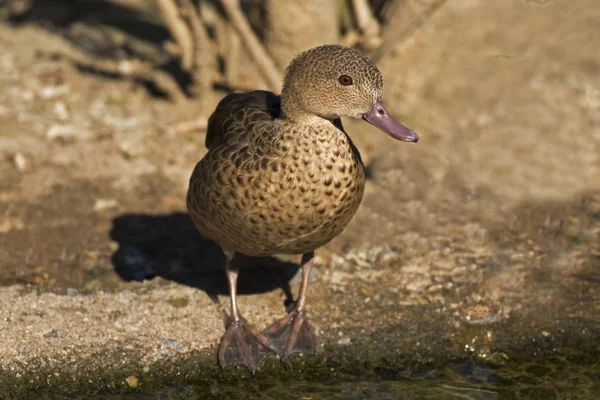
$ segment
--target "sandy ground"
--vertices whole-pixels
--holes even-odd
[[[399,144],[361,122],[344,123],[373,172],[362,207],[346,231],[318,254],[308,305],[323,351],[316,359],[296,357],[286,369],[275,359],[266,360],[261,375],[360,373],[378,370],[397,377],[408,366],[468,357],[493,363],[573,352],[595,353],[600,334],[600,131],[600,7],[596,0],[487,2],[450,0],[409,40],[390,48],[379,62],[386,81],[386,104],[423,139],[416,145]],[[196,233],[185,211],[185,191],[190,172],[203,153],[204,132],[173,134],[168,129],[178,122],[208,115],[191,101],[180,105],[151,95],[143,84],[80,67],[81,53],[70,41],[40,23],[19,25],[1,23],[0,34],[0,264],[0,397],[41,391],[66,394],[131,387],[146,388],[212,376],[230,380],[249,373],[240,368],[220,373],[215,364],[214,348],[223,332],[227,299],[220,250]],[[298,287],[296,259],[249,260],[240,282],[242,313],[257,330],[284,315],[285,292]],[[138,16],[160,42],[167,35],[152,18]],[[93,29],[101,31],[120,25],[95,13]],[[207,93],[212,107],[224,93]]]

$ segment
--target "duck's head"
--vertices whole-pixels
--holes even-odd
[[[419,139],[417,135],[390,116],[382,101],[383,87],[383,77],[373,62],[358,50],[339,45],[324,45],[309,50],[296,56],[287,68],[281,97],[283,117],[292,120],[299,120],[316,116],[330,120],[345,117],[361,118],[382,130],[395,139],[410,142],[417,142]]]

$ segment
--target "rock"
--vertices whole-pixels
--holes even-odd
[[[61,140],[65,142],[71,142],[77,140],[83,140],[88,139],[92,137],[92,133],[86,130],[82,129],[77,129],[70,125],[52,125],[46,133],[46,138],[53,140]]]
[[[43,335],[43,337],[48,339],[53,338],[57,338],[58,336],[58,331],[56,329],[52,329],[52,330]]]
[[[161,342],[171,349],[176,351],[179,352],[184,350],[184,347],[180,344],[178,343],[176,339],[168,338],[159,336],[155,337]]]
[[[66,121],[70,119],[70,114],[65,103],[60,101],[54,104],[54,108],[53,111],[56,116],[57,119],[61,121]]]
[[[138,378],[135,376],[131,375],[126,378],[126,380],[125,380],[129,387],[134,388],[135,388],[138,386],[139,382]]]
[[[94,207],[94,211],[98,212],[103,211],[109,209],[116,208],[118,205],[117,201],[113,199],[97,199],[95,202]]]
[[[58,86],[49,86],[45,87],[41,90],[39,94],[41,98],[45,99],[49,99],[53,98],[67,94],[70,90],[70,86],[68,85],[60,85]]]
[[[23,173],[28,167],[28,163],[26,159],[22,153],[18,152],[13,156],[13,162],[15,167],[19,173]]]
[[[337,342],[338,345],[349,345],[351,342],[351,338],[349,337],[344,337],[340,339]]]
[[[126,158],[132,158],[140,156],[144,154],[145,150],[143,142],[140,137],[133,137],[119,143],[118,148]]]

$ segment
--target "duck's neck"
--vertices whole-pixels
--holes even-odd
[[[299,126],[303,126],[308,129],[315,128],[321,129],[326,128],[333,128],[337,129],[332,120],[319,116],[313,113],[308,112],[298,105],[293,102],[290,103],[282,102],[281,109],[280,119],[287,123]]]
[[[297,105],[293,105],[293,103],[288,103],[282,102],[280,118],[288,122],[293,123],[301,124],[310,123],[318,123],[319,121],[324,119],[314,114],[307,112]]]
[[[328,116],[318,115],[313,111],[309,111],[310,108],[308,104],[305,104],[305,100],[301,94],[288,85],[284,85],[281,96],[281,111],[280,118],[290,122],[300,124],[311,123],[313,124],[326,121]]]
[[[308,138],[317,140],[319,146],[327,145],[334,142],[338,145],[349,143],[350,139],[344,131],[339,118],[332,120],[308,111],[301,102],[301,96],[295,95],[292,88],[288,85],[284,85],[281,97],[281,108],[280,121],[300,133],[295,139],[298,140],[305,140]]]
[[[340,124],[336,125],[334,121],[311,114],[299,115],[295,114],[292,119],[283,114],[281,118],[282,122],[293,128],[295,130],[303,133],[315,138],[319,137],[322,140],[329,138],[333,139],[337,137],[347,137]]]
[[[313,115],[311,116],[306,116],[300,120],[295,120],[291,121],[284,118],[280,121],[288,127],[282,131],[286,132],[284,139],[285,141],[295,147],[307,152],[313,153],[318,156],[327,158],[335,151],[353,155],[360,164],[360,155],[349,137],[344,130],[339,119],[333,121]]]

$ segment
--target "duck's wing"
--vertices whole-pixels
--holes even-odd
[[[247,143],[251,134],[257,130],[258,125],[265,123],[269,123],[275,119],[279,118],[280,112],[280,97],[271,92],[258,90],[245,93],[233,93],[226,96],[221,100],[213,113],[210,117],[208,123],[205,144],[209,150],[222,144],[240,144]]]

